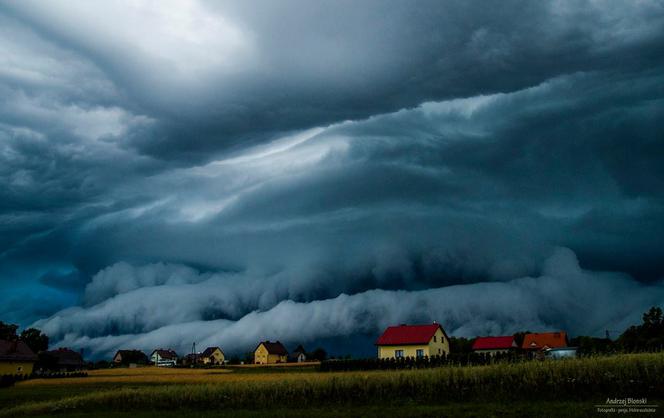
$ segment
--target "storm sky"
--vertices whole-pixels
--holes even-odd
[[[371,342],[387,324],[439,321],[451,335],[467,336],[564,329],[572,335],[603,335],[605,330],[621,330],[638,320],[647,307],[664,304],[664,7],[663,1],[335,1],[48,1],[0,2],[0,320],[44,329],[54,345],[85,348],[92,357],[103,357],[119,348],[171,347],[186,353],[192,343],[222,346],[228,352],[243,353],[265,338],[372,354]]]

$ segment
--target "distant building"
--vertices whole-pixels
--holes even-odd
[[[477,337],[474,341],[472,347],[472,351],[478,354],[486,354],[495,355],[501,353],[506,353],[515,349],[518,348],[513,336],[490,336],[488,337]]]
[[[150,356],[150,361],[155,365],[161,367],[172,367],[177,364],[178,356],[176,352],[170,349],[155,349]]]
[[[307,359],[306,352],[302,345],[298,345],[289,355],[288,357],[288,361],[291,362],[299,363],[306,362]]]
[[[567,336],[565,332],[561,331],[559,332],[535,333],[530,333],[525,335],[522,345],[522,349],[532,352],[555,348],[567,347]]]
[[[114,365],[118,366],[122,365],[127,366],[134,364],[135,365],[144,365],[148,363],[148,358],[146,354],[139,350],[118,350],[114,356],[112,361]]]
[[[31,374],[33,370],[34,365],[38,358],[32,350],[23,341],[17,340],[7,341],[9,340],[0,340],[0,375],[11,374]]]
[[[202,364],[201,358],[200,357],[200,353],[190,353],[185,355],[185,356],[181,358],[181,364],[185,366],[192,366],[200,364]]]
[[[82,370],[86,367],[83,357],[81,353],[67,348],[58,348],[58,349],[42,352],[40,353],[39,357],[40,363],[45,369],[66,372]]]
[[[386,359],[388,358],[419,357],[449,354],[449,339],[441,325],[437,323],[423,325],[406,325],[392,326],[388,327],[378,339],[375,344],[378,348],[378,358]]]
[[[288,359],[288,353],[285,347],[278,341],[274,342],[264,341],[259,343],[254,352],[254,364],[263,364],[286,363]]]
[[[203,364],[218,365],[224,364],[225,358],[223,351],[218,347],[208,347],[201,353],[199,357],[199,361]]]

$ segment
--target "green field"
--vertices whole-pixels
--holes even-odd
[[[597,416],[594,405],[603,404],[608,397],[648,398],[649,403],[660,404],[664,396],[664,353],[621,355],[573,360],[518,363],[468,367],[445,367],[425,370],[322,373],[313,368],[280,369],[278,373],[270,369],[161,369],[153,368],[104,370],[92,371],[89,377],[64,379],[40,379],[21,382],[14,387],[0,390],[0,417],[58,415],[72,417],[92,413],[96,416],[113,417],[240,416],[439,416]]]

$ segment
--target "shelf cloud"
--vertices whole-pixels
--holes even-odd
[[[177,2],[140,1],[92,6],[85,1],[38,3],[30,1],[0,5],[0,287],[0,320],[42,327],[56,344],[83,347],[100,356],[125,345],[186,347],[193,342],[218,342],[239,353],[263,338],[316,342],[336,337],[369,338],[389,323],[438,320],[455,336],[563,327],[573,333],[596,333],[627,326],[651,305],[662,305],[664,197],[664,10],[657,2],[617,3],[559,1],[547,3],[502,2],[500,13],[479,2],[420,2],[417,8],[392,1],[243,3],[194,1]]]

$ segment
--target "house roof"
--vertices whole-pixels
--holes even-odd
[[[269,354],[284,355],[288,355],[288,353],[286,349],[281,342],[278,341],[274,342],[267,341],[263,341],[256,347],[258,348],[261,344],[265,347]]]
[[[205,349],[201,354],[202,357],[209,357],[213,355],[214,351],[218,349],[220,351],[221,351],[223,355],[223,351],[218,347],[209,347]]]
[[[507,349],[516,347],[513,336],[490,336],[488,337],[477,337],[473,343],[472,350],[484,350]]]
[[[156,353],[163,359],[172,360],[177,360],[178,356],[176,352],[170,349],[155,349],[151,354],[151,356]]]
[[[30,349],[26,343],[20,340],[12,341],[4,340],[0,340],[0,361],[22,361],[33,362],[37,360],[37,357],[34,352]]]
[[[306,354],[306,350],[304,349],[302,345],[298,345],[293,351],[293,353],[301,353]]]
[[[138,350],[118,350],[115,355],[114,360],[119,354],[123,362],[140,361],[147,361],[147,356],[142,351]]]
[[[58,348],[58,349],[45,352],[47,355],[55,359],[58,365],[63,366],[79,366],[85,364],[81,354],[68,348]]]
[[[521,348],[528,350],[536,350],[548,348],[552,348],[567,347],[567,337],[564,331],[559,332],[535,333],[526,334]]]
[[[435,324],[419,325],[407,325],[391,326],[386,329],[380,337],[376,340],[375,345],[400,345],[423,344],[428,344],[438,329],[442,330],[444,335],[446,335],[440,324],[434,323]]]

